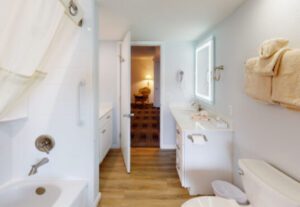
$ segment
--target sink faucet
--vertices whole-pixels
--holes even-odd
[[[47,164],[49,161],[49,159],[48,158],[44,158],[37,163],[33,165],[32,166],[32,167],[28,175],[31,176],[37,173],[38,172],[38,168],[42,166],[43,165]]]
[[[201,111],[202,109],[202,108],[201,104],[197,101],[193,101],[191,105],[193,106],[191,107],[195,107],[197,111]]]

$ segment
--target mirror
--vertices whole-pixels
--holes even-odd
[[[196,58],[195,71],[195,96],[202,101],[209,104],[213,104],[214,100],[214,81],[213,77],[214,69],[214,38],[212,37],[208,39],[208,40],[201,44],[199,46],[196,50],[196,55],[195,60]]]

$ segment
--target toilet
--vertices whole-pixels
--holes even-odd
[[[239,160],[239,168],[240,166],[239,174],[241,175],[244,188],[247,196],[250,203],[247,207],[300,207],[300,183],[297,181],[291,178],[264,161],[247,159]],[[182,207],[242,207],[246,205],[239,205],[235,200],[231,199],[227,199],[219,197],[213,196],[208,196],[204,197],[199,197],[189,200],[182,205]]]

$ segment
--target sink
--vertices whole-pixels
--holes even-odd
[[[192,114],[191,117],[193,121],[208,121],[212,118],[210,118],[208,112],[203,110],[204,111],[197,112]]]

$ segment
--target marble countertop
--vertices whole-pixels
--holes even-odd
[[[217,127],[216,123],[216,119],[217,115],[209,114],[210,120],[208,121],[196,121],[192,119],[192,115],[198,112],[190,108],[171,106],[170,105],[170,109],[173,116],[175,120],[182,130],[191,131],[197,131],[201,130],[202,131],[232,131],[231,127],[229,125],[228,128],[223,128]]]
[[[113,109],[113,108],[112,104],[101,104],[99,108],[99,119],[100,119],[106,114]]]

